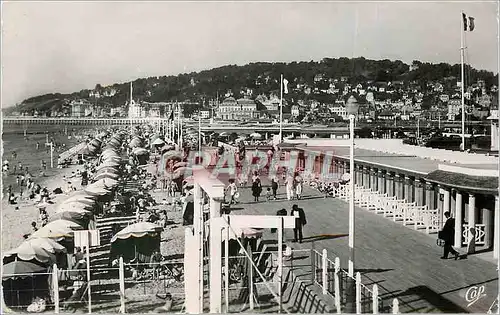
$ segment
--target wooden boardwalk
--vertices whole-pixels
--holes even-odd
[[[436,245],[436,235],[428,235],[412,229],[361,208],[356,208],[355,269],[362,274],[363,284],[369,287],[376,283],[385,304],[389,304],[394,297],[399,299],[401,312],[430,312],[434,313],[449,312],[457,313],[462,312],[485,313],[493,302],[497,293],[498,280],[496,265],[473,256],[456,261],[453,259],[441,260],[442,248]],[[321,252],[323,248],[327,248],[329,257],[332,261],[337,255],[341,260],[342,269],[347,269],[348,243],[348,206],[346,202],[333,198],[324,199],[317,191],[305,187],[303,200],[287,201],[283,186],[280,186],[279,200],[266,202],[264,196],[259,203],[249,202],[253,199],[249,188],[240,188],[241,203],[234,206],[233,214],[254,214],[275,215],[277,210],[285,207],[289,213],[293,204],[297,204],[305,210],[308,224],[304,227],[304,243],[291,243],[294,233],[290,230],[286,232],[286,240],[295,249],[310,249],[313,241],[316,249]],[[468,289],[474,286],[484,286],[486,295],[470,306],[465,296]],[[320,238],[324,233],[332,236]]]

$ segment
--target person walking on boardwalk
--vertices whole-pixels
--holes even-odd
[[[262,187],[261,182],[259,178],[257,178],[252,184],[252,194],[254,197],[254,201],[257,202],[259,201],[259,197],[260,197],[262,191]]]
[[[455,219],[450,217],[450,212],[445,212],[444,215],[447,219],[445,224],[442,230],[438,234],[439,238],[444,241],[444,251],[443,255],[440,259],[447,259],[449,254],[450,253],[454,255],[456,261],[459,257],[459,253],[453,248],[454,242],[455,228],[454,230],[455,223]]]
[[[295,189],[295,193],[297,197],[297,200],[300,200],[302,196],[303,186],[303,180],[301,175],[297,172],[296,172],[294,180]]]
[[[225,189],[230,191],[230,199],[229,203],[230,205],[233,204],[233,201],[236,205],[237,201],[237,197],[238,189],[234,179],[231,179],[230,178],[228,187]]]
[[[289,175],[290,176],[287,176],[285,184],[286,186],[287,198],[288,200],[292,200],[294,196],[294,180],[293,176]]]
[[[273,195],[274,200],[277,200],[277,191],[279,186],[277,181],[274,177],[271,182],[272,195]]]
[[[294,239],[293,242],[297,242],[302,243],[303,238],[303,234],[302,230],[303,226],[307,224],[305,213],[303,209],[298,207],[295,203],[292,207],[292,210],[290,214],[291,216],[295,217]]]

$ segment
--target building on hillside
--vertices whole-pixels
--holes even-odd
[[[255,101],[248,99],[243,98],[236,101],[233,97],[228,97],[220,104],[217,113],[217,118],[224,120],[247,120],[257,118],[259,117]]]
[[[84,117],[89,114],[88,113],[92,111],[92,109],[93,105],[89,103],[82,100],[77,100],[79,101],[73,101],[70,103],[71,111],[71,117]]]
[[[454,121],[456,116],[456,115],[460,114],[461,108],[461,99],[459,99],[453,98],[448,101],[448,106],[447,119],[450,121]]]
[[[146,117],[146,111],[143,105],[139,103],[138,103],[133,100],[131,100],[128,105],[128,118],[142,118]]]
[[[345,106],[344,106],[340,104],[336,104],[330,107],[329,108],[330,112],[334,115],[341,117],[342,117],[343,120],[347,120],[348,118],[348,114],[346,109]]]
[[[204,109],[200,111],[201,119],[209,119],[210,117],[210,110]]]

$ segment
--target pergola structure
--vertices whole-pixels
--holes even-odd
[[[278,234],[278,278],[281,283],[283,273],[282,269],[283,263],[283,228],[295,228],[295,218],[290,216],[286,217],[282,216],[227,215],[221,216],[220,210],[224,195],[224,184],[219,180],[211,177],[210,173],[201,167],[193,170],[195,179],[194,184],[194,215],[193,228],[186,228],[185,237],[185,254],[184,258],[185,272],[185,292],[191,292],[185,296],[186,313],[198,314],[204,312],[203,297],[203,248],[205,225],[203,216],[204,192],[209,198],[209,219],[206,223],[209,227],[209,271],[210,313],[222,313],[222,266],[221,243],[225,239],[225,283],[226,313],[228,304],[229,278],[228,266],[229,240],[232,236],[240,237],[233,231],[245,228],[277,228]],[[281,289],[279,287],[277,295],[281,309]]]

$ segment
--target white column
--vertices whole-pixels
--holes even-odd
[[[198,265],[196,281],[198,282],[197,290],[196,295],[197,293],[198,311],[199,313],[203,313],[203,227],[204,229],[203,220],[203,207],[202,190],[199,184],[195,182],[194,189],[194,212],[193,219],[194,237],[198,246],[196,254],[194,256],[197,258],[192,262]]]
[[[463,202],[462,193],[459,191],[456,192],[455,213],[455,231],[454,246],[460,248],[462,245],[462,233],[463,211]]]
[[[450,191],[448,187],[443,187],[442,190],[444,196],[443,207],[443,217],[442,222],[445,222],[446,220],[445,216],[444,218],[444,213],[446,212],[450,212]]]
[[[494,258],[498,258],[499,254],[500,230],[500,216],[499,197],[495,195],[494,225],[494,233],[493,246],[493,250]]]
[[[210,279],[210,313],[222,313],[222,280],[221,271],[222,267],[221,252],[221,248],[220,244],[222,243],[221,229],[221,225],[219,223],[220,219],[211,218],[210,227],[210,271],[209,275]]]
[[[468,215],[468,226],[469,232],[468,249],[468,253],[470,254],[475,252],[475,220],[476,217],[475,212],[475,195],[473,194],[469,194]]]

